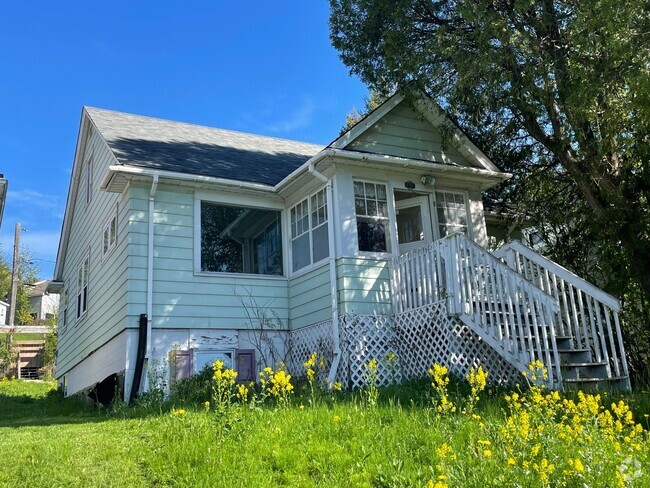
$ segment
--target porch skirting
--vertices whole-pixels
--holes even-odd
[[[491,384],[510,384],[519,380],[521,374],[496,351],[465,325],[447,313],[446,302],[442,301],[393,315],[371,315],[345,314],[340,317],[340,334],[342,357],[337,374],[337,380],[350,388],[362,387],[365,383],[366,365],[373,359],[377,359],[379,383],[383,385],[426,376],[429,369],[435,363],[445,365],[453,375],[463,376],[473,367],[483,366],[489,373],[488,379]],[[328,371],[332,360],[333,342],[331,321],[325,321],[311,326],[291,331],[289,341],[288,367],[291,373],[299,377],[305,373],[302,365],[313,351],[324,357],[325,367]]]

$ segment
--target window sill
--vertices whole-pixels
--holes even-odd
[[[283,275],[267,275],[247,273],[214,272],[206,271],[199,271],[195,270],[193,274],[198,277],[219,278],[223,277],[224,278],[234,279],[238,278],[253,279],[257,279],[277,281],[286,281],[287,277]]]

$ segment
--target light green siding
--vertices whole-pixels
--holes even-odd
[[[241,329],[256,326],[248,321],[248,314],[255,315],[255,310],[267,310],[269,318],[275,312],[286,326],[288,321],[287,279],[227,274],[198,274],[194,272],[194,192],[161,186],[155,194],[154,217],[153,324],[153,328],[170,328]],[[131,199],[129,266],[128,314],[136,317],[146,311],[148,215],[148,186],[134,186],[130,188]]]
[[[390,277],[389,264],[386,260],[342,258],[337,260],[337,275],[340,313],[373,314],[379,315],[392,313],[392,305],[390,287]]]
[[[57,376],[61,376],[124,328],[127,304],[126,288],[128,255],[127,251],[128,217],[129,209],[128,199],[123,195],[100,191],[98,186],[109,165],[114,163],[114,159],[94,129],[89,136],[85,152],[77,163],[82,165],[77,194],[72,196],[74,203],[71,225],[71,237],[63,260],[64,264],[63,275],[64,287],[69,293],[67,326],[59,325]],[[76,321],[76,300],[78,291],[77,270],[88,252],[90,257],[89,269],[87,314],[80,320]],[[103,226],[118,205],[118,224],[116,248],[106,256],[102,258],[102,238]],[[88,170],[87,162],[92,155],[92,200],[86,204],[86,177]]]
[[[303,327],[308,325],[327,320],[332,318],[331,309],[331,294],[329,272],[329,265],[325,264],[298,277],[294,278],[289,281],[289,309],[290,325],[292,329]]]
[[[417,113],[404,101],[350,144],[347,148],[354,150],[443,163],[452,163],[467,166],[472,166],[450,143],[442,144],[443,139],[439,130]]]

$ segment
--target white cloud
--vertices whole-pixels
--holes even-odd
[[[48,212],[50,216],[59,219],[63,219],[64,204],[62,200],[59,196],[51,194],[46,194],[33,190],[28,189],[22,190],[10,190],[7,193],[7,200],[6,205],[8,209],[11,206],[24,209],[27,208],[34,210],[39,210]]]
[[[265,125],[266,129],[271,132],[282,133],[287,133],[307,127],[312,123],[314,115],[316,109],[316,105],[311,97],[304,97],[300,104],[286,117]]]

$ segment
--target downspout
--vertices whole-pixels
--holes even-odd
[[[327,380],[328,385],[332,385],[336,378],[341,356],[339,328],[339,315],[337,289],[336,255],[334,208],[334,196],[332,180],[328,178],[316,170],[313,163],[308,166],[308,172],[324,183],[326,183],[327,201],[328,234],[329,250],[329,264],[330,286],[333,342],[333,358]]]
[[[148,226],[148,243],[147,266],[147,290],[146,305],[147,327],[145,362],[145,370],[147,373],[151,355],[152,335],[153,296],[153,264],[154,242],[154,199],[158,184],[159,177],[158,174],[153,174],[152,185],[149,194],[149,200],[148,213],[149,217]],[[144,379],[144,389],[146,392],[149,388],[147,374]]]

